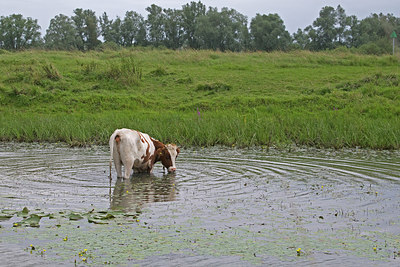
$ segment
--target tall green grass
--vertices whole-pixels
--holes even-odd
[[[349,116],[345,114],[335,114],[335,111],[322,113],[318,115],[300,114],[288,114],[284,115],[261,113],[240,114],[230,110],[202,114],[200,118],[196,113],[190,114],[181,112],[177,113],[149,114],[121,113],[121,112],[102,114],[57,114],[49,115],[37,114],[32,117],[31,115],[6,113],[0,119],[1,130],[0,135],[3,141],[15,141],[38,142],[42,141],[57,142],[65,142],[72,145],[106,144],[111,133],[117,128],[125,128],[139,129],[158,139],[187,146],[203,146],[222,145],[242,147],[257,146],[277,146],[281,147],[293,145],[326,148],[336,148],[353,147],[383,149],[399,149],[400,123],[400,118],[384,119],[361,119],[356,116]]]
[[[33,141],[66,142],[72,145],[106,144],[114,129],[123,127],[141,130],[165,142],[172,142],[188,146],[201,146],[222,145],[246,147],[251,146],[285,146],[292,145],[336,148],[355,147],[382,149],[399,149],[400,123],[400,60],[396,57],[364,56],[341,52],[312,53],[307,51],[284,53],[226,53],[207,51],[177,51],[140,48],[128,50],[81,53],[77,52],[59,52],[29,51],[2,55],[0,59],[0,140],[35,142]]]

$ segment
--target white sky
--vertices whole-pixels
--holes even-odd
[[[232,8],[247,16],[249,22],[257,13],[264,14],[277,13],[283,20],[287,30],[291,33],[295,32],[299,28],[303,29],[310,24],[317,18],[322,7],[327,6],[331,6],[335,8],[340,4],[345,10],[347,15],[356,15],[359,19],[363,19],[373,13],[391,13],[400,18],[400,0],[365,0],[361,1],[353,0],[329,1],[307,0],[303,1],[297,0],[234,0],[230,1],[224,0],[215,1],[209,0],[200,1],[207,6],[218,7],[219,11],[222,7]],[[7,16],[13,14],[21,14],[25,17],[31,17],[38,20],[42,33],[45,33],[51,19],[60,14],[71,16],[75,8],[91,9],[99,16],[106,11],[110,18],[114,18],[118,15],[123,18],[126,11],[136,11],[146,18],[148,13],[145,8],[153,4],[166,8],[179,9],[185,4],[191,2],[190,0],[183,1],[173,0],[113,0],[109,1],[97,0],[0,0],[0,16]]]

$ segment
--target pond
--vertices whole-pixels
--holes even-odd
[[[109,152],[107,147],[73,148],[58,144],[34,144],[0,143],[0,259],[2,266],[65,265],[181,265],[187,266],[218,265],[324,265],[368,265],[391,266],[400,264],[400,152],[360,150],[328,150],[306,149],[279,150],[222,148],[183,148],[177,162],[177,173],[171,174],[163,173],[161,164],[157,162],[152,175],[134,174],[129,180],[117,179],[113,166],[113,181],[109,180]]]

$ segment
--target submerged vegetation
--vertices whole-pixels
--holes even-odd
[[[297,51],[286,53],[278,52],[228,53],[188,50],[177,51],[145,48],[135,48],[117,51],[67,52],[29,51],[13,53],[4,52],[0,60],[0,141],[35,141],[66,142],[72,145],[106,144],[113,129],[124,127],[138,129],[166,142],[173,142],[183,145],[209,146],[219,144],[233,146],[272,146],[301,145],[336,148],[347,147],[359,147],[379,149],[400,149],[400,91],[399,58],[391,56],[368,56],[355,54],[345,51],[317,52]]]

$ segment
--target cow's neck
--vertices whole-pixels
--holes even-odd
[[[162,148],[166,147],[165,146],[163,143],[158,140],[151,138],[152,141],[155,147],[156,152],[158,150],[156,149]]]
[[[158,140],[151,138],[152,141],[155,147],[154,156],[152,158],[152,164],[153,166],[156,162],[160,161],[160,156],[159,154],[165,146],[163,143]]]

